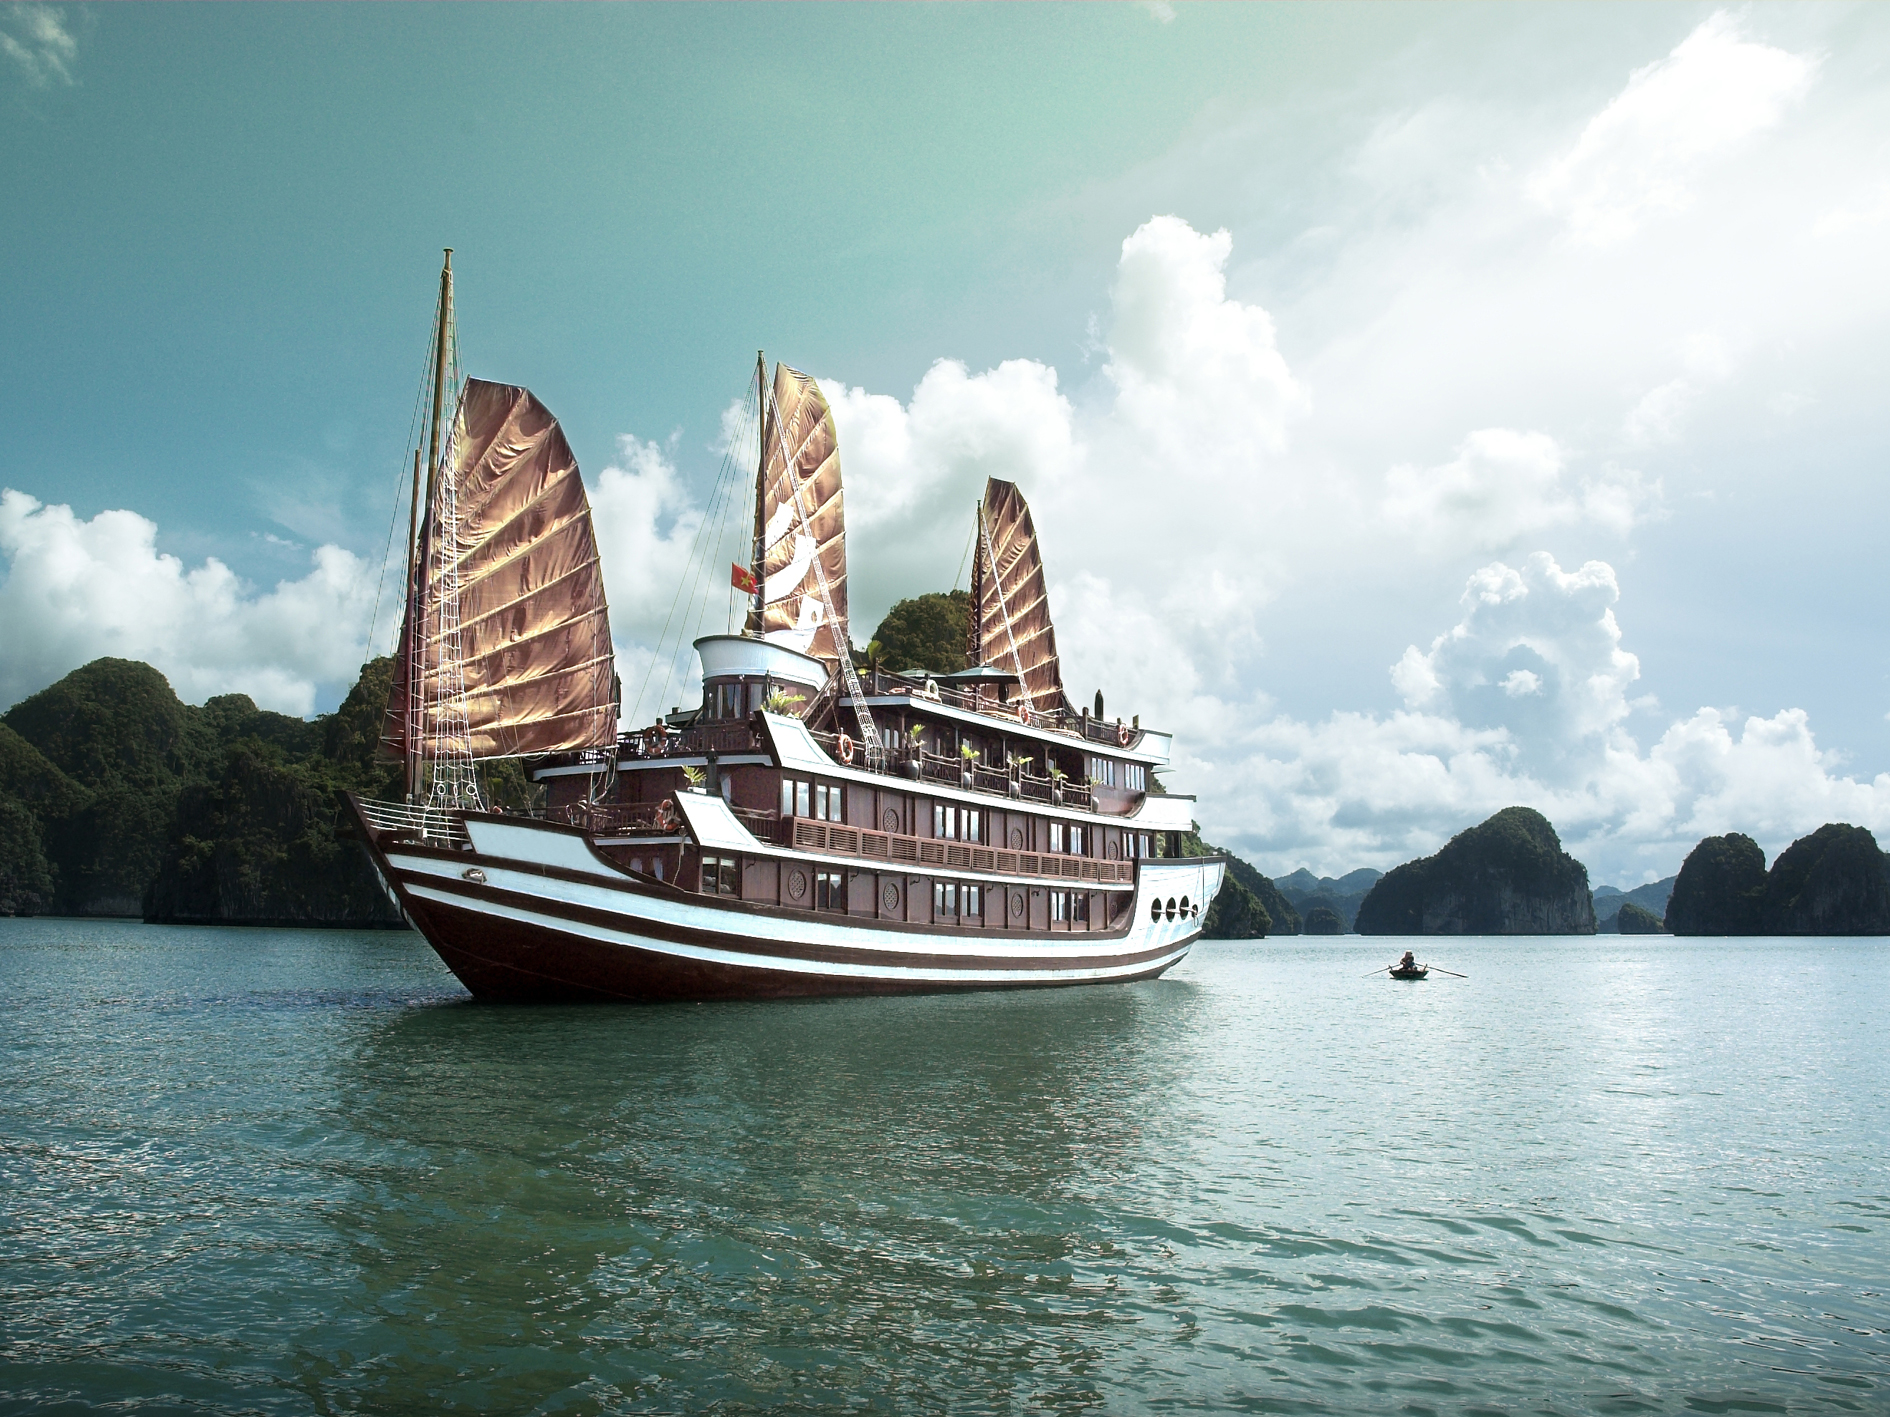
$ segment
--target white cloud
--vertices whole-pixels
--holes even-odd
[[[0,551],[9,566],[0,589],[0,622],[9,627],[0,661],[0,701],[9,705],[96,657],[113,656],[146,661],[165,673],[182,699],[199,702],[217,693],[246,692],[262,707],[299,715],[313,713],[320,690],[351,686],[365,656],[365,643],[376,587],[364,563],[343,548],[325,544],[312,553],[310,573],[259,594],[214,557],[188,571],[177,557],[156,552],[156,525],[131,511],[112,510],[81,521],[67,505],[44,505],[23,492],[0,491]]]
[[[1384,513],[1396,527],[1417,536],[1425,545],[1496,550],[1555,526],[1587,521],[1624,535],[1647,509],[1658,502],[1659,488],[1646,486],[1637,473],[1607,468],[1576,487],[1565,476],[1567,453],[1547,434],[1496,428],[1471,432],[1450,462],[1427,470],[1401,464],[1389,472]]]
[[[1786,107],[1808,90],[1816,65],[1812,60],[1744,37],[1736,19],[1721,11],[1697,27],[1667,58],[1633,72],[1622,92],[1587,124],[1572,150],[1541,168],[1528,185],[1531,194],[1543,207],[1564,218],[1577,239],[1600,246],[1630,237],[1651,214],[1684,210],[1693,200],[1693,181],[1704,164],[1780,121]]]
[[[0,10],[0,51],[16,65],[30,85],[44,88],[56,82],[69,86],[74,83],[73,70],[78,55],[78,41],[66,24],[63,11],[55,6],[36,3],[13,3]]]
[[[1750,832],[1771,853],[1827,820],[1890,830],[1890,773],[1866,782],[1847,776],[1817,747],[1805,712],[1788,708],[1766,718],[1708,706],[1672,724],[1644,751],[1627,728],[1639,660],[1625,649],[1613,611],[1620,594],[1612,567],[1597,561],[1568,572],[1540,553],[1519,568],[1496,562],[1473,573],[1465,587],[1463,618],[1423,651],[1411,646],[1391,672],[1408,710],[1382,716],[1341,711],[1316,724],[1279,716],[1204,748],[1202,817],[1212,833],[1252,850],[1276,872],[1305,862],[1325,871],[1391,864],[1434,849],[1451,835],[1506,805],[1531,805],[1546,814],[1597,884],[1671,873],[1699,838],[1732,830]]]

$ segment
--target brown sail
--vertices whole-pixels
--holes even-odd
[[[1015,484],[990,478],[978,514],[980,522],[973,566],[967,663],[1014,671],[1020,676],[1030,709],[1047,713],[1067,706],[1049,608],[1041,552],[1028,506]]]
[[[455,660],[463,681],[464,743],[474,759],[609,746],[616,738],[616,711],[607,606],[587,498],[574,456],[555,418],[527,389],[471,379],[465,383],[454,426],[450,457],[428,506],[389,711],[389,746],[404,753],[409,731],[420,744],[460,738]],[[457,654],[452,652],[457,601]]]
[[[848,649],[842,631],[847,616],[846,564],[842,482],[836,430],[829,406],[812,377],[777,363],[772,396],[765,411],[757,523],[760,530],[758,565],[762,604],[761,629],[769,639],[835,664]]]

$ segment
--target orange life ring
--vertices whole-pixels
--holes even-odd
[[[659,806],[656,813],[657,823],[660,828],[666,830],[673,829],[678,823],[678,817],[673,799],[665,799]]]
[[[855,753],[855,743],[847,733],[843,732],[839,735],[837,747],[840,758],[843,763],[849,765],[853,764]]]
[[[1119,745],[1125,748],[1129,746],[1133,738],[1133,731],[1130,726],[1118,723],[1117,736]]]

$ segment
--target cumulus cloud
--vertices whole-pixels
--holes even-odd
[[[0,7],[0,49],[33,87],[44,88],[56,83],[70,86],[75,82],[73,72],[78,53],[78,41],[66,23],[63,11],[51,5],[22,2]]]
[[[1278,716],[1203,752],[1213,789],[1203,794],[1202,814],[1224,838],[1240,842],[1278,872],[1304,862],[1322,870],[1392,864],[1432,850],[1456,831],[1507,805],[1530,805],[1546,813],[1597,883],[1669,874],[1700,837],[1737,829],[1754,835],[1771,853],[1822,822],[1842,819],[1882,831],[1890,827],[1890,773],[1865,782],[1846,775],[1816,744],[1806,713],[1792,707],[1764,717],[1708,706],[1669,724],[1645,750],[1629,727],[1640,660],[1626,649],[1613,611],[1620,594],[1613,568],[1595,560],[1569,572],[1540,553],[1520,566],[1492,562],[1468,578],[1462,618],[1424,650],[1412,645],[1390,672],[1407,709],[1383,715],[1339,712],[1315,724]]]
[[[1652,215],[1683,210],[1692,202],[1694,177],[1705,164],[1780,121],[1786,108],[1808,90],[1816,68],[1814,61],[1745,37],[1737,20],[1721,11],[1697,27],[1667,58],[1633,72],[1622,92],[1587,124],[1573,148],[1537,171],[1529,192],[1543,207],[1564,218],[1577,239],[1597,246],[1629,238]]]
[[[1568,454],[1547,434],[1495,428],[1471,432],[1450,462],[1429,469],[1400,464],[1389,471],[1384,514],[1396,525],[1428,545],[1496,550],[1559,525],[1587,521],[1624,535],[1660,495],[1636,473],[1608,467],[1575,486],[1566,475]]]
[[[182,699],[199,702],[217,693],[246,692],[262,707],[301,716],[314,712],[319,694],[352,684],[362,662],[377,587],[364,562],[340,547],[325,545],[312,552],[309,574],[259,594],[214,557],[188,570],[179,558],[156,551],[156,524],[130,511],[111,510],[82,521],[68,506],[45,504],[9,488],[0,494],[0,551],[9,565],[0,589],[0,622],[8,626],[4,652],[0,654],[0,702],[11,704],[97,656],[144,660],[164,672]]]

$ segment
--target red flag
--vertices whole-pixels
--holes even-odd
[[[757,589],[757,581],[752,571],[738,563],[731,563],[731,582],[734,588],[748,594],[754,594]]]

